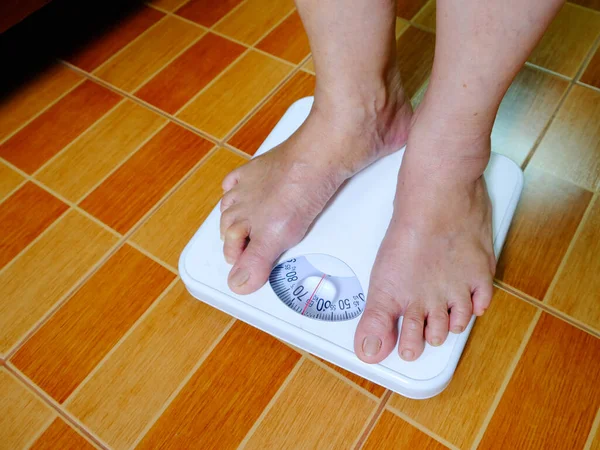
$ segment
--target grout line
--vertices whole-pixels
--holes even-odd
[[[357,384],[344,375],[337,371],[320,360],[314,355],[310,353],[306,352],[305,355],[306,359],[307,359],[327,372],[332,375],[349,385],[353,388],[357,390],[362,394],[377,402],[381,401],[381,398],[372,393],[363,387]]]
[[[91,80],[113,91],[118,93],[140,105],[162,116],[192,132],[214,143],[220,142],[217,138],[203,131],[198,129],[176,117],[171,115],[151,104],[107,82],[93,74],[88,73],[77,67],[72,65],[66,61],[61,60],[62,63],[68,67],[82,74]]]
[[[305,356],[301,356],[301,357],[292,369],[277,391],[270,400],[245,436],[236,449],[240,450],[244,448],[250,440],[262,422],[295,376],[306,359]]]
[[[289,81],[300,71],[300,66],[297,66],[289,72],[279,83],[275,85],[273,89],[269,92],[237,123],[224,137],[221,141],[223,145],[235,135],[263,106],[267,104],[270,99]]]
[[[121,346],[136,329],[140,327],[142,322],[147,318],[158,305],[175,286],[180,279],[176,276],[171,283],[158,295],[146,310],[131,326],[94,367],[88,374],[62,403],[63,408],[66,410],[69,405],[77,395],[96,373],[99,372],[106,362]]]
[[[377,423],[380,419],[387,403],[392,394],[392,391],[386,389],[386,390],[379,401],[376,407],[371,414],[368,420],[366,420],[364,425],[355,442],[352,447],[353,449],[358,450],[362,448],[375,427]]]
[[[600,48],[600,31],[595,40],[592,44],[587,54],[583,60],[575,75],[572,80],[576,81],[579,80],[586,70],[589,64],[593,58],[597,49]]]
[[[151,253],[140,245],[130,239],[127,239],[126,243],[155,262],[176,275],[180,275],[177,269],[156,256]]]
[[[252,45],[254,47],[267,37],[268,35],[278,27],[286,20],[296,12],[296,8],[295,5],[292,9],[279,20],[276,22],[268,29],[258,38],[256,40]]]
[[[575,246],[577,241],[582,233],[594,207],[595,202],[598,201],[598,195],[594,192],[578,225],[562,258],[550,284],[544,296],[541,300],[544,305],[549,300],[561,274],[565,268],[567,262]]]
[[[598,434],[598,430],[600,427],[600,408],[599,408],[596,414],[596,416],[592,424],[588,437],[584,446],[583,450],[591,450],[592,443],[594,442],[595,438],[599,436]]]
[[[28,331],[11,349],[5,356],[7,360],[40,328],[41,328],[48,319],[60,309],[70,296],[86,283],[106,261],[115,254],[148,218],[161,207],[164,203],[211,155],[215,153],[218,147],[216,145],[194,165],[164,196],[156,202],[154,206],[132,226],[128,232],[123,235],[121,235],[102,222],[98,222],[102,227],[116,235],[119,239],[96,264],[95,263],[87,273],[78,280],[70,290]],[[54,194],[53,192],[42,184],[39,186]],[[72,207],[79,212],[83,211],[76,207]],[[94,222],[99,221],[95,217]],[[37,181],[32,179],[31,181]]]
[[[131,94],[134,95],[143,88],[147,84],[164,70],[172,63],[181,56],[192,47],[198,43],[206,34],[206,30],[202,28],[201,30],[201,34],[195,38],[191,40],[189,44],[183,47],[180,51],[176,53],[164,64],[131,90]]]
[[[32,240],[22,249],[15,255],[14,255],[10,261],[0,268],[0,276],[4,274],[8,269],[14,265],[17,260],[38,242],[51,230],[56,227],[58,223],[62,221],[66,216],[70,209],[68,208],[50,224],[37,236]]]
[[[181,113],[191,104],[203,93],[206,91],[229,72],[232,67],[240,62],[246,55],[250,53],[251,49],[247,48],[235,59],[207,84],[202,88],[187,101],[178,109],[171,115],[174,117],[178,116]]]
[[[225,143],[220,147],[241,157],[242,157],[247,160],[249,160],[253,157],[248,154],[227,143]]]
[[[36,385],[36,384],[9,362],[5,367],[17,378],[31,391],[32,391],[57,413],[57,416],[61,418],[75,429],[82,435],[102,449],[110,450],[110,447],[105,443],[82,423],[79,419],[72,415],[67,411],[61,408],[61,405],[53,398]]]
[[[247,1],[243,0],[229,11],[222,17],[213,24],[210,28],[212,30],[219,26],[220,24],[224,22],[238,10],[242,8],[241,7],[247,3]]]
[[[169,11],[153,4],[153,3],[149,1],[145,2],[145,5],[149,7],[154,8],[162,12],[169,13],[179,9],[186,4],[189,3],[189,0],[182,0],[180,3],[173,8],[173,11]]]
[[[169,121],[167,119],[164,123],[159,126],[145,139],[137,146],[127,155],[101,178],[93,185],[82,195],[78,199],[73,202],[75,205],[79,205],[82,201],[94,191],[111,176],[118,170],[129,160],[143,147],[162,130],[168,125]]]
[[[222,340],[232,327],[237,320],[233,317],[203,354],[189,372],[182,380],[162,406],[154,416],[146,425],[142,430],[129,448],[133,449],[140,443],[143,438],[159,419],[175,399],[204,362]]]
[[[551,126],[570,93],[572,89],[573,85],[572,79],[569,84],[558,101],[552,113],[546,122],[545,126],[542,129],[522,163],[521,167],[524,172],[526,169]]]
[[[504,394],[522,356],[527,346],[539,320],[542,314],[542,310],[538,310],[532,320],[510,365],[491,405],[470,448],[473,450],[477,449],[494,414]]]
[[[562,79],[562,80],[570,82],[574,79],[558,72],[552,70],[535,64],[528,61],[527,60],[523,66],[551,76]]]
[[[8,361],[53,315],[93,276],[96,272],[122,245],[122,241],[117,241],[113,246],[108,248],[104,254],[77,280],[73,283],[72,287],[56,300],[40,318],[36,323],[32,325],[6,353],[4,358]]]
[[[389,405],[386,405],[386,409],[391,412],[395,414],[403,420],[419,430],[428,436],[433,439],[452,450],[459,450],[457,447],[442,437],[427,428],[404,413],[397,409]]]
[[[126,50],[126,49],[139,40],[164,21],[169,15],[167,14],[149,27],[143,32],[130,41],[123,47],[113,54],[101,64],[88,73],[95,73],[101,71],[104,67],[109,65],[115,58]]]
[[[27,178],[21,176],[23,175],[19,174],[23,179],[23,180],[18,183],[15,188],[7,192],[4,196],[0,197],[0,203],[2,203],[14,194],[20,189],[28,182]],[[0,161],[4,162],[4,160],[0,158]]]
[[[54,100],[32,116],[32,117],[25,121],[14,130],[0,140],[0,146],[6,142],[19,132],[36,119],[78,87],[86,81],[85,77],[74,84],[71,88],[67,89],[64,93],[60,95]]]
[[[581,81],[577,81],[575,84],[578,86],[590,89],[591,90],[596,92],[600,92],[600,87],[598,87],[591,85],[585,83]]]
[[[31,173],[31,177],[34,178],[38,175],[62,154],[64,153],[71,147],[85,136],[89,132],[93,130],[98,127],[101,122],[123,104],[124,104],[127,99],[121,98],[115,105],[98,118],[84,130],[72,140],[64,146],[56,153],[48,159],[39,167],[35,171]]]
[[[48,408],[51,412],[51,416],[37,431],[33,436],[22,448],[25,449],[30,449],[35,443],[47,430],[57,417],[58,417],[54,410]],[[22,384],[25,390],[30,391],[30,389],[26,386],[24,384],[21,380],[18,380],[18,383]],[[37,400],[37,395],[33,394],[35,397]]]
[[[512,295],[553,316],[593,336],[600,338],[600,330],[597,330],[586,324],[568,315],[553,307],[548,305],[529,295],[501,281],[496,280],[494,283],[496,287],[501,289]]]

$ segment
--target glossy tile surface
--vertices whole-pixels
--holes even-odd
[[[596,357],[600,351],[600,340],[558,319],[544,313],[540,319],[497,409],[487,429],[481,444],[481,448],[516,448],[530,446],[537,448],[583,448],[600,403],[600,386],[596,381],[600,376],[600,360]]]
[[[568,2],[504,97],[492,133],[491,147],[524,167],[526,186],[499,263],[493,302],[484,317],[478,318],[449,387],[433,399],[417,401],[401,397],[368,380],[295,349],[190,296],[177,274],[178,259],[186,244],[222,196],[221,180],[251,158],[289,106],[316,91],[315,66],[304,27],[292,0],[153,0],[132,5],[98,4],[93,23],[57,8],[69,2],[52,2],[23,25],[25,39],[4,38],[14,56],[5,60],[11,84],[3,84],[0,106],[0,447],[44,449],[218,448],[451,449],[523,448],[600,450],[599,408],[600,282],[600,192],[599,63],[600,5],[597,0]],[[397,59],[407,94],[415,108],[423,100],[433,66],[436,0],[400,0],[396,20]],[[355,5],[348,4],[336,16],[345,21]]]

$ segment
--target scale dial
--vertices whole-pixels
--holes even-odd
[[[349,320],[357,318],[365,309],[365,296],[359,280],[349,266],[340,260],[331,256],[322,254],[313,254],[294,258],[283,262],[274,267],[269,278],[270,285],[279,299],[298,314],[314,319],[332,322]]]

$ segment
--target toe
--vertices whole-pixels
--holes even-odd
[[[259,289],[266,283],[274,262],[281,254],[284,249],[277,240],[262,239],[259,237],[251,237],[246,248],[239,257],[236,262],[230,273],[228,283],[230,288],[235,292],[242,295],[249,294]]]
[[[472,303],[467,292],[464,296],[457,296],[448,303],[448,307],[450,308],[450,331],[454,333],[461,333],[467,326],[472,316]]]
[[[399,346],[399,353],[401,358],[407,361],[412,361],[418,358],[424,350],[424,327],[425,313],[423,304],[420,302],[410,302],[404,313]]]
[[[490,278],[476,286],[472,293],[473,313],[478,316],[481,316],[490,305],[493,294],[493,288],[491,276]]]
[[[235,195],[234,190],[228,190],[223,196],[220,203],[220,210],[222,213],[225,211],[235,203]]]
[[[368,296],[366,306],[359,323],[355,334],[354,345],[356,355],[363,361],[369,363],[377,363],[383,360],[391,353],[395,346],[397,341],[398,331],[397,327],[400,314],[400,306],[392,297],[384,293],[371,289]]]
[[[438,346],[444,343],[448,334],[449,320],[447,304],[444,302],[429,309],[427,316],[427,324],[425,330],[425,336],[428,343],[433,346]]]
[[[235,209],[237,208],[233,206],[230,207],[221,214],[220,221],[220,236],[223,241],[225,239],[225,235],[227,231],[232,225],[238,221],[238,216],[240,212]]]
[[[235,264],[240,256],[243,252],[246,246],[248,237],[250,232],[250,228],[248,222],[244,221],[242,222],[238,222],[229,227],[225,233],[223,251],[225,259],[229,264]]]
[[[236,169],[227,175],[224,179],[222,183],[222,189],[226,192],[227,192],[233,188],[239,181],[239,169]]]

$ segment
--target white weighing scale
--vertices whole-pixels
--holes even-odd
[[[280,339],[409,398],[422,399],[437,395],[449,384],[474,323],[474,316],[462,334],[450,334],[443,345],[434,348],[426,343],[424,353],[414,362],[402,361],[396,349],[380,364],[368,364],[359,360],[353,351],[354,334],[365,304],[372,266],[392,215],[397,176],[404,152],[402,150],[376,162],[356,175],[344,185],[318,218],[302,241],[282,255],[273,269],[269,281],[259,290],[249,295],[237,295],[228,288],[227,279],[231,266],[224,261],[219,230],[220,213],[218,204],[185,248],[179,260],[180,275],[190,293],[200,300]],[[504,242],[523,187],[523,173],[516,164],[504,156],[493,154],[484,175],[493,206],[494,251],[498,257]],[[255,154],[260,155],[286,140],[307,119],[314,98],[310,97],[298,101],[291,106]]]

